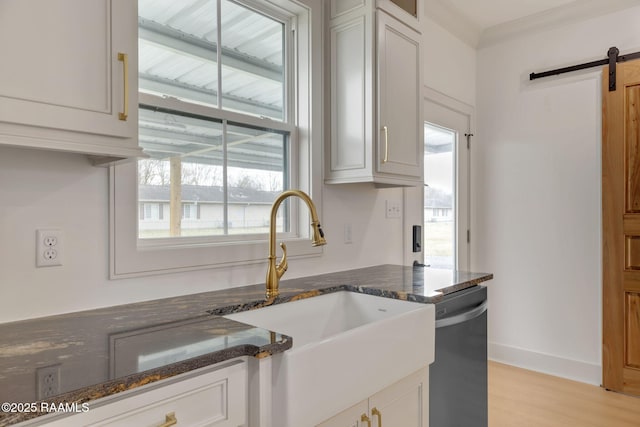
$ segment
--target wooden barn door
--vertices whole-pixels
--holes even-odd
[[[608,389],[640,396],[640,60],[618,63],[617,70],[617,91],[609,91],[608,67],[603,73],[603,122],[602,167],[603,237],[603,386]]]

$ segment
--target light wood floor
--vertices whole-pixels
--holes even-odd
[[[607,391],[599,387],[563,379],[489,361],[489,427],[640,427],[640,399]]]

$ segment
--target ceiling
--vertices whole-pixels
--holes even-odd
[[[480,0],[425,0],[425,15],[435,21],[473,47],[480,47],[494,43],[506,38],[549,27],[564,25],[635,6],[640,5],[640,0]]]

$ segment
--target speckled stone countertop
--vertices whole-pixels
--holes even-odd
[[[45,401],[52,403],[83,403],[240,356],[265,357],[292,348],[292,337],[229,320],[219,316],[232,313],[343,290],[426,303],[436,303],[447,294],[476,285],[492,278],[491,274],[459,272],[418,267],[384,265],[283,281],[280,285],[280,296],[266,301],[263,284],[221,290],[16,322],[0,324],[0,402],[28,403],[40,401],[36,386],[37,369],[56,365],[60,372],[60,394]],[[0,427],[13,424],[43,414],[33,413],[8,413],[0,410]]]

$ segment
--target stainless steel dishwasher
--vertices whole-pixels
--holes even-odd
[[[487,356],[487,289],[483,286],[475,286],[448,295],[436,305],[435,360],[430,366],[430,379],[429,390],[430,402],[429,409],[430,427],[488,427]]]

